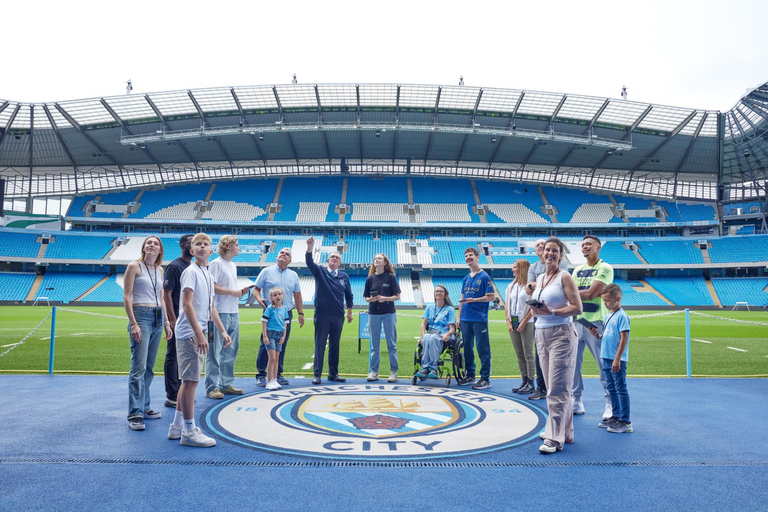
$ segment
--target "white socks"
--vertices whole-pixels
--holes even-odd
[[[180,428],[182,427],[184,422],[183,419],[183,415],[181,411],[177,410],[175,410],[174,418],[172,424],[172,426],[176,428]]]
[[[183,422],[183,431],[184,433],[188,433],[195,429],[196,428],[195,421],[194,419],[190,419],[188,420],[184,419]]]

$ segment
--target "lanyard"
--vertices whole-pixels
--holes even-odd
[[[609,325],[609,323],[612,318],[621,308],[620,308],[613,312],[612,313],[604,323],[604,329],[607,329]]]
[[[149,278],[153,288],[153,294],[155,299],[156,305],[156,307],[159,307],[159,305],[157,297],[157,287],[156,289],[157,279],[156,273],[157,269],[157,265],[155,263],[155,268],[153,272],[155,274],[155,278],[153,279],[149,273],[149,270],[145,262],[142,261],[143,265],[147,272],[147,275]]]
[[[206,286],[208,301],[208,308],[209,320],[211,320],[211,309],[212,299],[211,288],[210,283],[205,271],[195,262],[195,267],[199,269],[203,276]]]
[[[544,283],[544,279],[542,279],[542,287],[540,288],[537,300],[541,301],[541,296],[543,292],[543,289],[549,285],[556,276],[560,273],[560,269],[558,268],[557,272],[550,277],[549,278],[546,283]],[[544,276],[546,277],[546,270]]]
[[[441,313],[444,308],[445,308],[446,304],[445,304],[435,313],[430,321],[430,324],[434,324],[434,323],[436,319]]]

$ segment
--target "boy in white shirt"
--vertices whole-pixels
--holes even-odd
[[[168,439],[180,439],[180,445],[198,447],[210,447],[216,444],[215,440],[205,435],[195,424],[195,394],[202,370],[204,357],[213,338],[214,324],[221,334],[225,348],[230,346],[231,340],[220,319],[213,301],[214,291],[214,280],[207,268],[211,251],[211,239],[207,234],[197,233],[192,240],[190,251],[194,259],[188,268],[181,274],[181,306],[175,329],[177,336],[176,344],[179,378],[182,382],[179,391],[175,416],[168,433]]]
[[[225,235],[219,240],[218,247],[219,258],[210,263],[209,270],[214,280],[215,295],[214,300],[217,312],[231,340],[231,346],[223,348],[223,337],[216,331],[214,341],[209,350],[206,359],[206,372],[205,385],[207,398],[221,399],[226,395],[241,395],[243,390],[234,387],[234,368],[239,348],[239,298],[248,293],[248,287],[237,289],[237,268],[231,260],[239,254],[239,243],[237,237],[230,235]]]

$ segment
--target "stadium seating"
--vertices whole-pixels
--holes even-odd
[[[85,259],[96,260],[104,258],[108,252],[112,250],[112,242],[115,236],[91,236],[68,234],[64,234],[55,236],[55,241],[49,244],[45,256],[54,259]]]
[[[491,211],[506,222],[542,222],[538,220],[506,220],[503,209],[499,210],[498,206],[508,205],[512,207],[513,211],[523,213],[528,209],[533,215],[528,214],[528,218],[535,219],[539,218],[545,222],[549,222],[549,219],[542,216],[542,200],[537,186],[507,183],[508,182],[476,180],[475,184],[482,203],[490,207]]]
[[[620,242],[603,242],[599,257],[610,264],[640,264],[642,263],[631,250],[624,248]]]
[[[694,241],[641,241],[637,243],[638,251],[649,264],[703,264],[704,260],[700,249],[694,246]]]
[[[512,223],[543,224],[551,222],[546,219],[523,204],[491,203],[485,203],[491,213],[495,215],[499,220],[499,222]]]
[[[730,306],[734,305],[738,302],[747,302],[750,307],[764,307],[768,306],[768,277],[761,278],[713,278],[712,283],[720,301],[723,306]]]
[[[395,203],[401,206],[408,203],[408,194],[407,179],[400,177],[390,177],[378,179],[363,177],[350,177],[347,181],[347,194],[346,198],[347,204],[364,203]]]
[[[188,213],[186,217],[181,215],[183,210],[189,212],[189,203],[193,206],[196,202],[204,200],[207,196],[211,186],[209,183],[169,186],[164,189],[144,192],[139,201],[139,208],[128,216],[132,218],[161,218],[194,219],[196,215]]]
[[[51,301],[58,301],[66,304],[73,301],[82,295],[107,275],[100,273],[85,272],[81,273],[71,272],[62,272],[48,271],[44,276],[37,293],[35,297],[46,296]]]
[[[550,204],[556,206],[558,212],[557,219],[560,223],[571,223],[574,215],[584,203],[596,204],[604,204],[608,207],[612,204],[608,197],[572,189],[548,187],[541,187]],[[583,222],[581,214],[574,222]],[[587,220],[586,222],[595,222]]]
[[[99,286],[81,299],[84,302],[123,302],[123,290],[124,272],[111,276]]]
[[[24,301],[26,298],[36,278],[36,274],[32,273],[20,273],[0,272],[0,301]]]
[[[25,233],[0,230],[0,246],[3,256],[23,258],[35,258],[40,250],[40,243],[36,241],[38,236],[38,233]]]
[[[627,306],[667,306],[669,304],[652,292],[642,292],[637,290],[633,287],[631,282],[628,282],[618,277],[614,277],[614,282],[622,288],[622,305]],[[641,283],[636,283],[639,287]]]
[[[691,277],[673,276],[675,277],[647,277],[646,280],[650,285],[675,305],[680,306],[694,306],[699,305],[710,306],[715,305],[706,285],[705,279],[699,276]]]
[[[726,263],[747,262],[768,261],[768,235],[756,235],[752,236],[729,237],[712,240],[712,247],[708,250],[712,263]]]

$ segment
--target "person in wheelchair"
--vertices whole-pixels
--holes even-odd
[[[434,304],[428,305],[424,313],[421,328],[421,339],[419,343],[422,345],[423,353],[421,361],[422,369],[415,375],[422,379],[431,378],[439,378],[438,363],[444,347],[444,343],[452,340],[456,331],[455,320],[455,310],[450,300],[448,291],[443,285],[436,285],[434,292]]]

